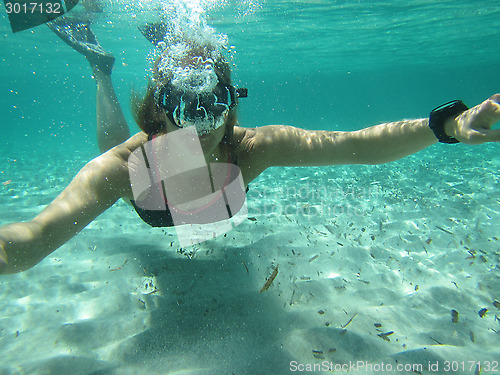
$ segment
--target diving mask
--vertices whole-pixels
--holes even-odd
[[[241,88],[237,89],[230,85],[225,85],[219,81],[215,87],[211,92],[198,93],[194,91],[180,89],[169,83],[160,87],[157,93],[157,100],[158,106],[164,109],[170,121],[176,126],[180,128],[184,128],[195,125],[198,135],[203,135],[219,128],[223,125],[228,115],[230,110],[236,106],[238,98],[247,96],[247,89]]]

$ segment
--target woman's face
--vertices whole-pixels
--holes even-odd
[[[219,128],[214,130],[199,137],[200,143],[205,154],[213,152],[218,145],[219,145],[223,138],[225,133],[226,128],[226,124],[225,124]]]
[[[221,141],[225,134],[230,111],[235,104],[235,91],[234,87],[225,85],[219,81],[212,91],[199,93],[195,91],[179,89],[168,82],[157,88],[157,99],[158,107],[162,109],[165,117],[166,127],[167,132],[172,132],[181,128],[185,128],[194,127],[201,143],[204,153],[211,153]]]
[[[197,135],[200,142],[204,154],[208,154],[213,152],[222,140],[224,136],[226,130],[227,122],[227,115],[223,125],[216,129],[206,132]],[[180,128],[173,124],[165,113],[165,117],[166,127],[167,133],[173,132]]]
[[[166,132],[172,132],[181,128],[195,127],[202,147],[205,154],[212,152],[220,143],[225,134],[230,111],[235,104],[235,89],[230,84],[226,84],[222,72],[214,65],[215,58],[210,54],[205,54],[201,51],[187,49],[178,55],[174,49],[171,56],[167,54],[164,59],[159,60],[157,64],[157,70],[162,73],[161,82],[157,87],[155,97],[159,107],[165,111]]]

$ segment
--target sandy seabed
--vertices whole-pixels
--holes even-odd
[[[475,147],[439,145],[401,161],[379,166],[346,166],[311,168],[272,168],[250,185],[247,220],[225,235],[188,248],[180,248],[173,229],[154,229],[144,224],[126,203],[119,201],[74,238],[32,269],[21,274],[0,276],[0,374],[306,374],[310,373],[395,374],[500,374],[500,162],[497,145]],[[0,225],[31,218],[56,196],[85,161],[80,157],[71,161],[46,158],[36,164],[31,157],[1,153],[0,177]],[[277,275],[267,290],[259,292],[276,267]]]

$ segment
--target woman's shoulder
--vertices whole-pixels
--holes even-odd
[[[257,132],[257,128],[249,128],[238,126],[234,126],[233,131],[233,141],[236,146],[236,152],[243,152],[247,151],[249,144],[251,144],[255,137]]]
[[[122,143],[110,150],[117,156],[126,161],[127,161],[131,153],[135,151],[139,147],[146,143],[148,140],[148,135],[143,132],[138,132]]]
[[[288,127],[281,125],[267,125],[264,126],[249,128],[237,126],[234,127],[234,139],[236,146],[236,151],[243,154],[261,154],[266,151],[271,147],[272,149],[275,139],[280,137],[283,133],[283,129]]]
[[[103,153],[86,164],[89,166],[96,167],[94,166],[99,165],[101,169],[105,170],[110,169],[115,169],[121,166],[126,166],[127,163],[130,156],[135,150],[146,142],[147,142],[147,134],[141,132],[132,136],[124,142],[118,145]]]
[[[96,180],[106,180],[116,189],[122,192],[121,197],[128,197],[130,194],[129,166],[128,164],[130,157],[135,150],[148,141],[148,135],[142,132],[139,132],[128,139],[124,142],[114,147],[91,161],[87,164],[86,168],[94,173],[96,177],[101,177]]]
[[[266,125],[264,126],[248,128],[239,126],[234,126],[234,139],[237,144],[241,147],[245,147],[251,149],[257,146],[265,146],[273,143],[274,138],[278,137],[278,138],[288,131],[295,129],[297,130],[299,129],[284,125]]]
[[[235,153],[238,161],[238,165],[242,172],[245,185],[247,185],[267,168],[262,161],[262,154],[259,150],[259,144],[260,132],[259,128],[248,128],[237,126],[235,126],[233,132],[233,138],[236,146],[235,149]]]

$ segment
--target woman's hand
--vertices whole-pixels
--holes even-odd
[[[500,129],[491,129],[492,126],[500,120],[500,94],[495,94],[484,102],[464,112],[455,118],[448,119],[445,125],[445,130],[446,134],[459,140],[460,142],[473,145],[489,142],[500,142]]]

